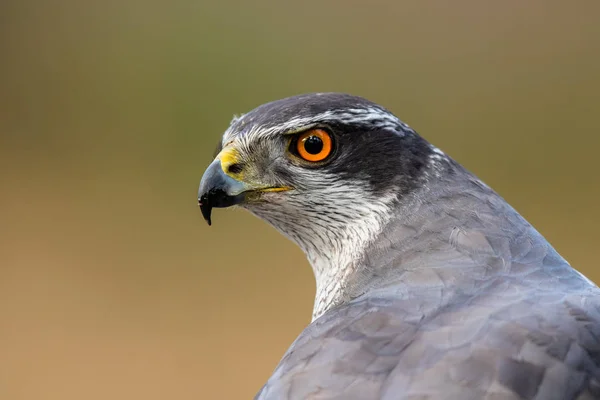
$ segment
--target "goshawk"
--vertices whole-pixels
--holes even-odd
[[[201,210],[210,225],[211,208],[238,205],[270,223],[305,251],[317,281],[312,323],[295,340],[256,399],[406,399],[492,400],[537,399],[549,400],[600,399],[600,289],[570,266],[523,217],[482,181],[424,139],[385,108],[361,98],[332,92],[297,96],[265,104],[234,120],[223,136],[218,154],[203,176],[198,193]]]

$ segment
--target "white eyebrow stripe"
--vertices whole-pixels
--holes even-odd
[[[288,132],[294,132],[318,123],[337,122],[348,124],[368,123],[378,128],[391,130],[403,137],[407,133],[415,133],[410,127],[391,113],[379,108],[373,107],[366,107],[364,108],[356,108],[335,110],[331,110],[309,117],[301,117],[293,118],[281,124],[264,128],[260,126],[252,126],[250,130],[244,134],[244,136],[253,137],[265,137]],[[230,127],[224,134],[223,141],[229,141],[234,132],[232,132]]]

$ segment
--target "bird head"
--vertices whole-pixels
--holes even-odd
[[[384,108],[363,98],[337,93],[317,93],[292,97],[265,104],[234,120],[224,134],[218,147],[217,154],[202,178],[198,194],[200,208],[207,222],[211,224],[211,212],[214,207],[241,206],[269,223],[297,243],[313,260],[323,255],[330,259],[335,254],[348,253],[368,242],[391,216],[395,205],[423,184],[429,165],[436,150],[399,119]]]

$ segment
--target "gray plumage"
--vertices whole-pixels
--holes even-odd
[[[535,229],[489,187],[399,121],[394,129],[373,115],[386,110],[362,99],[341,95],[304,95],[263,106],[234,122],[223,141],[244,137],[248,148],[279,132],[275,128],[295,118],[308,126],[318,122],[309,118],[333,110],[325,124],[335,132],[340,148],[332,162],[318,170],[291,164],[275,177],[266,178],[270,182],[294,182],[296,190],[246,202],[241,205],[272,224],[304,249],[318,279],[313,321],[294,342],[255,399],[412,399],[569,400],[600,399],[600,289],[570,266]],[[271,144],[268,153],[252,150],[254,164],[268,163],[270,172],[284,167],[279,148]],[[335,119],[343,110],[371,109],[362,123],[348,116]],[[348,165],[373,156],[378,156],[362,164],[360,173]],[[380,137],[389,139],[386,150],[378,149]],[[373,172],[382,165],[392,169],[391,173]],[[348,190],[343,195],[333,189],[337,184]],[[320,177],[327,183],[323,187],[316,183]],[[334,200],[346,196],[352,201]],[[348,253],[347,246],[359,249]]]

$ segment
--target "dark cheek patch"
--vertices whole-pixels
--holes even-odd
[[[404,194],[414,189],[419,183],[419,179],[428,158],[432,151],[427,143],[419,136],[409,133],[403,136],[386,130],[374,130],[366,132],[350,132],[339,135],[339,150],[338,158],[328,167],[330,171],[350,181],[360,179],[366,180],[369,184],[371,190],[377,194],[381,194],[389,191],[391,187],[397,187],[400,195]]]

